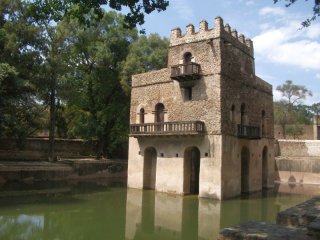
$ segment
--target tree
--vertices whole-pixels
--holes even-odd
[[[314,0],[314,5],[312,11],[313,11],[313,15],[312,17],[307,19],[300,24],[304,27],[307,27],[311,25],[312,21],[315,21],[318,16],[319,18],[320,14],[320,0]],[[288,7],[289,7],[298,1],[299,0],[283,0],[286,2],[285,6]],[[273,0],[275,4],[282,0]],[[309,1],[307,0],[306,0],[304,1]]]
[[[37,87],[35,80],[41,62],[41,58],[38,50],[41,46],[42,42],[41,37],[41,31],[38,27],[33,25],[32,20],[25,13],[26,9],[26,5],[22,2],[18,0],[3,0],[0,6],[0,79],[0,119],[1,137],[13,137],[17,139],[20,146],[25,137],[33,133],[44,125],[42,115],[43,109],[38,102]]]
[[[148,36],[139,36],[138,40],[132,43],[129,48],[129,52],[125,60],[122,65],[121,76],[121,83],[126,92],[129,93],[131,84],[131,75],[149,71],[156,70],[166,67],[167,63],[167,58],[169,42],[168,38],[162,38],[157,34],[152,34]]]
[[[93,8],[95,14],[90,16],[96,19],[101,19],[103,16],[103,11],[102,7],[107,6],[117,11],[121,11],[123,7],[128,8],[130,12],[126,14],[123,24],[129,28],[133,28],[137,25],[142,25],[144,22],[144,14],[149,14],[155,10],[159,12],[166,10],[167,6],[169,5],[169,1],[163,0],[94,0],[87,0],[83,1],[75,0],[57,0],[53,1],[49,0],[29,0],[29,2],[33,4],[31,10],[35,16],[46,16],[50,15],[54,21],[60,21],[65,17],[78,19],[80,23],[89,25],[92,18],[88,18],[88,15]]]
[[[311,112],[315,115],[319,116],[320,114],[320,102],[312,104],[312,106],[310,108]]]
[[[289,108],[292,108],[293,105],[299,103],[299,101],[303,100],[304,99],[308,96],[312,96],[312,92],[305,87],[306,86],[299,85],[295,85],[291,80],[287,80],[284,84],[277,86],[276,90],[278,90],[281,94],[284,99],[284,101],[286,101]]]
[[[284,84],[277,86],[276,90],[278,90],[281,94],[283,99],[281,101],[274,103],[274,110],[275,122],[281,126],[283,133],[285,139],[286,137],[286,126],[289,124],[297,124],[298,115],[298,111],[294,110],[295,105],[299,103],[308,96],[312,96],[312,92],[304,86],[292,84],[294,83],[290,80],[287,80]],[[298,128],[293,128],[296,129]]]
[[[79,136],[88,139],[97,140],[98,144],[97,149],[97,158],[101,158],[104,155],[112,156],[112,151],[127,140],[129,108],[129,98],[125,93],[120,85],[119,76],[123,61],[126,59],[129,50],[129,46],[137,37],[137,32],[133,29],[128,29],[123,27],[123,16],[119,15],[114,12],[105,13],[101,21],[86,27],[79,25],[77,19],[66,20],[61,22],[58,27],[65,37],[64,41],[68,52],[70,71],[64,77],[66,85],[65,89],[72,90],[72,91],[61,92],[62,100],[66,103],[68,113],[73,116],[69,122],[69,135],[74,136]]]

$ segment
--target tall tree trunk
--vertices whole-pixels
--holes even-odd
[[[52,87],[50,91],[50,115],[49,138],[49,142],[48,161],[51,162],[55,162],[56,160],[54,148],[55,133],[55,129],[56,111],[56,106],[55,99],[56,101],[55,86],[55,78],[53,81]]]

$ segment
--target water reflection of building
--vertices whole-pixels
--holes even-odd
[[[201,240],[215,239],[221,229],[227,227],[251,220],[274,222],[276,215],[279,211],[292,206],[299,202],[299,198],[304,199],[304,196],[291,195],[276,193],[272,191],[264,192],[260,192],[241,198],[236,198],[221,202],[216,200],[204,198],[198,198],[194,196],[189,196],[185,197],[160,193],[156,193],[153,191],[143,191],[132,189],[128,189],[127,194],[126,215],[125,236],[127,240],[140,239],[170,239],[174,240],[203,239]]]
[[[126,231],[125,235],[126,239],[201,239],[212,239],[212,236],[216,236],[220,227],[220,202],[206,199],[199,200],[194,197],[184,197],[159,193],[155,193],[152,191],[141,191],[132,189],[128,189],[127,196],[126,219]]]

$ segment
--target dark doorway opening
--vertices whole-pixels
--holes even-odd
[[[144,153],[144,160],[143,179],[143,188],[146,189],[155,189],[156,183],[156,173],[157,157],[157,153],[154,147],[147,147]]]
[[[184,155],[184,193],[187,194],[199,194],[199,185],[200,165],[200,152],[198,148],[196,147],[190,147],[185,150]]]
[[[249,165],[250,159],[250,153],[248,148],[247,147],[243,147],[241,153],[241,193],[248,193],[249,191],[249,169],[250,163]]]
[[[266,146],[263,148],[262,157],[262,187],[264,188],[268,188],[268,149]]]
[[[157,105],[156,103],[155,110],[155,122],[158,123],[164,122],[164,105],[162,103],[158,103]]]

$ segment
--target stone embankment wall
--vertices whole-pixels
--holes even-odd
[[[276,169],[275,180],[283,182],[295,183],[314,184],[320,184],[320,140],[279,140],[275,142]]]
[[[297,240],[316,240],[320,239],[320,212],[319,208],[320,202],[320,197],[316,197],[277,214],[276,224],[252,221],[246,222],[236,226],[226,228],[221,231],[217,240],[244,240],[248,239],[263,240],[267,239],[280,240],[284,239]]]
[[[13,139],[0,139],[0,160],[6,161],[15,160],[23,160],[42,161],[47,160],[48,152],[48,146],[49,142],[47,138],[28,138],[23,142],[22,146],[18,147],[16,141]],[[75,139],[74,140],[68,139],[55,139],[55,151],[59,159],[60,158],[87,157],[95,155],[96,146],[95,142],[88,141]]]
[[[314,129],[314,125],[298,125],[298,127],[302,129],[303,134],[299,136],[296,137],[296,139],[313,140],[317,137],[315,137]],[[281,126],[279,125],[274,125],[274,137],[277,139],[284,139],[283,131]],[[288,134],[286,135],[286,139],[294,139],[292,135]]]

